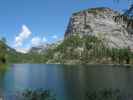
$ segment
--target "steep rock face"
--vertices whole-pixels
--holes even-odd
[[[93,35],[99,38],[104,41],[105,45],[109,47],[123,48],[127,48],[133,49],[133,37],[132,32],[128,31],[128,29],[124,26],[127,26],[127,22],[126,24],[122,19],[116,20],[115,18],[121,14],[109,8],[91,8],[93,9],[89,9],[75,13],[74,13],[70,19],[69,24],[65,33],[65,38],[67,38],[72,35],[78,34],[82,37],[84,35]]]

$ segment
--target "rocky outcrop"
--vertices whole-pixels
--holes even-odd
[[[94,8],[81,11],[73,14],[71,18],[70,19],[69,24],[65,33],[65,38],[67,38],[71,36],[72,35],[78,34],[82,37],[84,35],[92,35],[97,37],[104,41],[105,45],[109,47],[122,48],[129,48],[133,50],[133,28],[131,27],[127,28],[127,24],[129,24],[125,21],[124,21],[122,17],[120,18],[117,17],[121,14],[109,8],[105,8],[103,7],[101,8]]]

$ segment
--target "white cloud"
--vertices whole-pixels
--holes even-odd
[[[21,32],[19,34],[15,39],[15,47],[17,47],[22,46],[24,41],[29,38],[30,35],[32,34],[28,27],[25,25],[23,25],[22,28]]]
[[[38,46],[46,43],[47,41],[46,37],[44,36],[45,37],[40,37],[38,36],[34,37],[30,40],[29,40],[31,35],[32,35],[32,33],[30,29],[25,25],[23,25],[21,31],[18,35],[18,36],[15,37],[14,44],[14,48],[17,49],[15,50],[19,52],[26,53],[30,50],[30,48],[34,46]],[[25,39],[26,40],[31,41],[26,43],[25,43]],[[55,36],[52,38],[57,38]]]
[[[46,36],[45,38],[44,36],[42,41],[44,42],[47,42]]]
[[[59,37],[57,35],[53,35],[52,37],[53,39],[57,39]]]

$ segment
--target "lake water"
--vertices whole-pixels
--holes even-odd
[[[133,92],[133,67],[128,67],[105,65],[55,65],[35,64],[15,64],[13,65],[12,65],[7,69],[5,73],[1,74],[0,79],[0,93],[6,97],[6,100],[13,100],[12,94],[13,95],[18,91],[23,91],[27,89],[35,90],[38,89],[50,90],[54,95],[55,93],[56,100],[85,100],[87,91],[97,91],[107,89],[118,90],[126,94],[132,94]]]

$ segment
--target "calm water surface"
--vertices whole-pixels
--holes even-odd
[[[128,68],[126,67],[114,66],[116,67],[109,65],[79,65],[75,66],[67,65],[55,65],[35,64],[14,64],[16,65],[11,65],[9,69],[3,74],[0,74],[0,93],[8,98],[7,99],[7,100],[11,100],[11,95],[12,95],[18,91],[22,91],[26,89],[32,89],[32,90],[41,88],[45,90],[49,90],[56,95],[56,99],[59,100],[81,100],[84,98],[87,91],[91,91],[103,89],[118,89],[123,92],[126,93],[133,93],[133,67]]]

